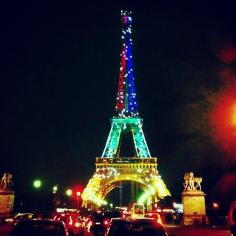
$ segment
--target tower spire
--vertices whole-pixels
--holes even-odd
[[[120,71],[118,85],[118,91],[116,105],[116,110],[118,117],[138,117],[139,114],[137,109],[137,105],[135,88],[133,68],[132,49],[132,40],[131,36],[132,28],[131,29],[132,23],[132,13],[128,11],[123,11],[122,9],[121,13],[122,31],[122,45],[120,65]]]

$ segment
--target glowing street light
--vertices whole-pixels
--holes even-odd
[[[55,187],[54,185],[52,189],[54,194],[58,191],[58,186],[56,184]]]
[[[212,204],[212,208],[215,209],[219,209],[220,207],[219,203],[217,202],[213,202]]]
[[[42,181],[39,179],[37,179],[33,181],[33,187],[37,189],[39,189],[42,185]]]
[[[73,193],[71,189],[67,189],[66,191],[66,195],[70,197],[72,194]]]

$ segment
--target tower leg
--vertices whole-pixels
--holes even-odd
[[[134,182],[131,182],[131,197],[132,203],[135,202],[135,186]]]
[[[122,182],[119,182],[119,205],[121,208],[122,204]]]

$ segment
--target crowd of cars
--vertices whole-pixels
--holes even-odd
[[[85,216],[81,215],[78,211],[73,212],[69,211],[65,211],[61,212],[57,212],[52,215],[48,215],[28,213],[20,213],[5,219],[5,224],[8,224],[12,226],[9,236],[78,236],[82,235],[89,236],[147,236],[167,236],[163,227],[158,221],[156,217],[151,218],[147,215],[140,218],[133,218],[127,215],[122,215],[119,213],[95,212],[88,214]]]
[[[60,211],[57,211],[52,214],[20,213],[9,216],[1,219],[0,223],[10,226],[11,230],[10,231],[9,236],[168,236],[163,225],[169,222],[162,217],[165,216],[156,212],[145,212],[139,205],[136,210],[130,211],[126,210],[113,212],[100,211],[83,213],[83,212],[76,209],[64,209]],[[231,235],[236,236],[236,202],[234,201],[229,208],[228,217],[228,225],[231,232]]]

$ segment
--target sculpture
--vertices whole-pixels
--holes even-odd
[[[196,190],[201,191],[201,186],[202,178],[200,177],[194,177],[194,176],[193,172],[189,172],[185,173],[184,177],[184,181],[183,185],[184,187],[184,191],[191,190]]]
[[[2,178],[1,179],[1,185],[3,189],[11,189],[11,187],[13,184],[12,178],[12,174],[8,173],[4,173]]]

